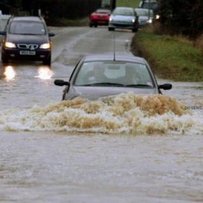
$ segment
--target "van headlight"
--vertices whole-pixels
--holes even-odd
[[[14,43],[10,42],[5,42],[4,45],[4,47],[9,48],[16,48],[16,45]]]
[[[155,16],[156,20],[160,19],[160,15],[156,14],[158,15]]]
[[[50,49],[51,48],[51,44],[49,43],[43,43],[45,44],[41,44],[40,48],[43,49]]]

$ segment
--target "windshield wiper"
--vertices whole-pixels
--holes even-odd
[[[108,82],[100,82],[102,83],[97,83],[85,84],[82,86],[110,86],[123,87],[124,85],[123,84]]]
[[[129,84],[125,86],[128,87],[148,87],[152,88],[152,86],[147,84]]]
[[[13,33],[11,34],[22,35],[40,35],[42,34],[30,33]]]

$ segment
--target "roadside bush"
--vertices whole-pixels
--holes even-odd
[[[156,34],[152,31],[154,27],[149,27],[139,31],[133,38],[131,46],[132,48],[132,52],[136,55],[142,56],[147,59],[156,75],[161,78],[174,80],[175,81],[191,81],[195,82],[199,81],[203,81],[203,73],[202,69],[203,65],[203,54],[200,49],[195,46],[194,41],[192,41],[187,38],[180,35],[174,36],[167,35],[163,34],[162,35]],[[202,37],[198,43],[199,47],[201,42],[203,42]]]
[[[200,35],[203,31],[203,1],[201,0],[166,0],[160,0],[160,11],[161,17],[160,19],[161,25],[163,29],[167,28],[176,33],[177,34],[182,34],[190,37],[190,38],[194,39]]]
[[[195,46],[201,50],[201,51],[203,55],[203,34],[201,35],[197,38],[195,42]]]

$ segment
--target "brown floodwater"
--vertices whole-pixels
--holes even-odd
[[[170,81],[173,85],[173,89],[165,92],[161,95],[135,95],[131,93],[114,96],[93,101],[88,101],[83,98],[77,98],[71,101],[61,101],[63,87],[57,87],[53,85],[54,78],[68,79],[75,63],[80,56],[87,53],[111,51],[113,35],[104,28],[91,29],[86,27],[79,28],[52,28],[57,34],[53,41],[54,48],[51,68],[37,64],[15,63],[0,67],[0,189],[0,202],[38,203],[73,202],[82,203],[87,202],[102,203],[106,202],[125,203],[131,202],[160,203],[174,203],[203,202],[203,82],[191,83]],[[133,34],[129,32],[118,32],[116,34],[116,46],[118,51],[125,51],[126,41],[130,40]],[[169,82],[158,78],[159,83]]]

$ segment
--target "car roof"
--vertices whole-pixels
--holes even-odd
[[[126,53],[116,53],[115,55],[115,59],[114,57],[114,53],[106,53],[104,54],[93,54],[85,56],[84,57],[84,61],[88,62],[95,61],[112,61],[110,60],[115,61],[113,60],[118,61],[127,61],[131,62],[142,63],[146,64],[147,63],[145,59],[141,57],[135,56],[134,55],[129,53],[130,54]]]
[[[43,18],[42,18],[38,16],[15,16],[11,18],[13,22],[14,21],[31,21],[34,22],[32,21],[40,22],[44,21]]]

